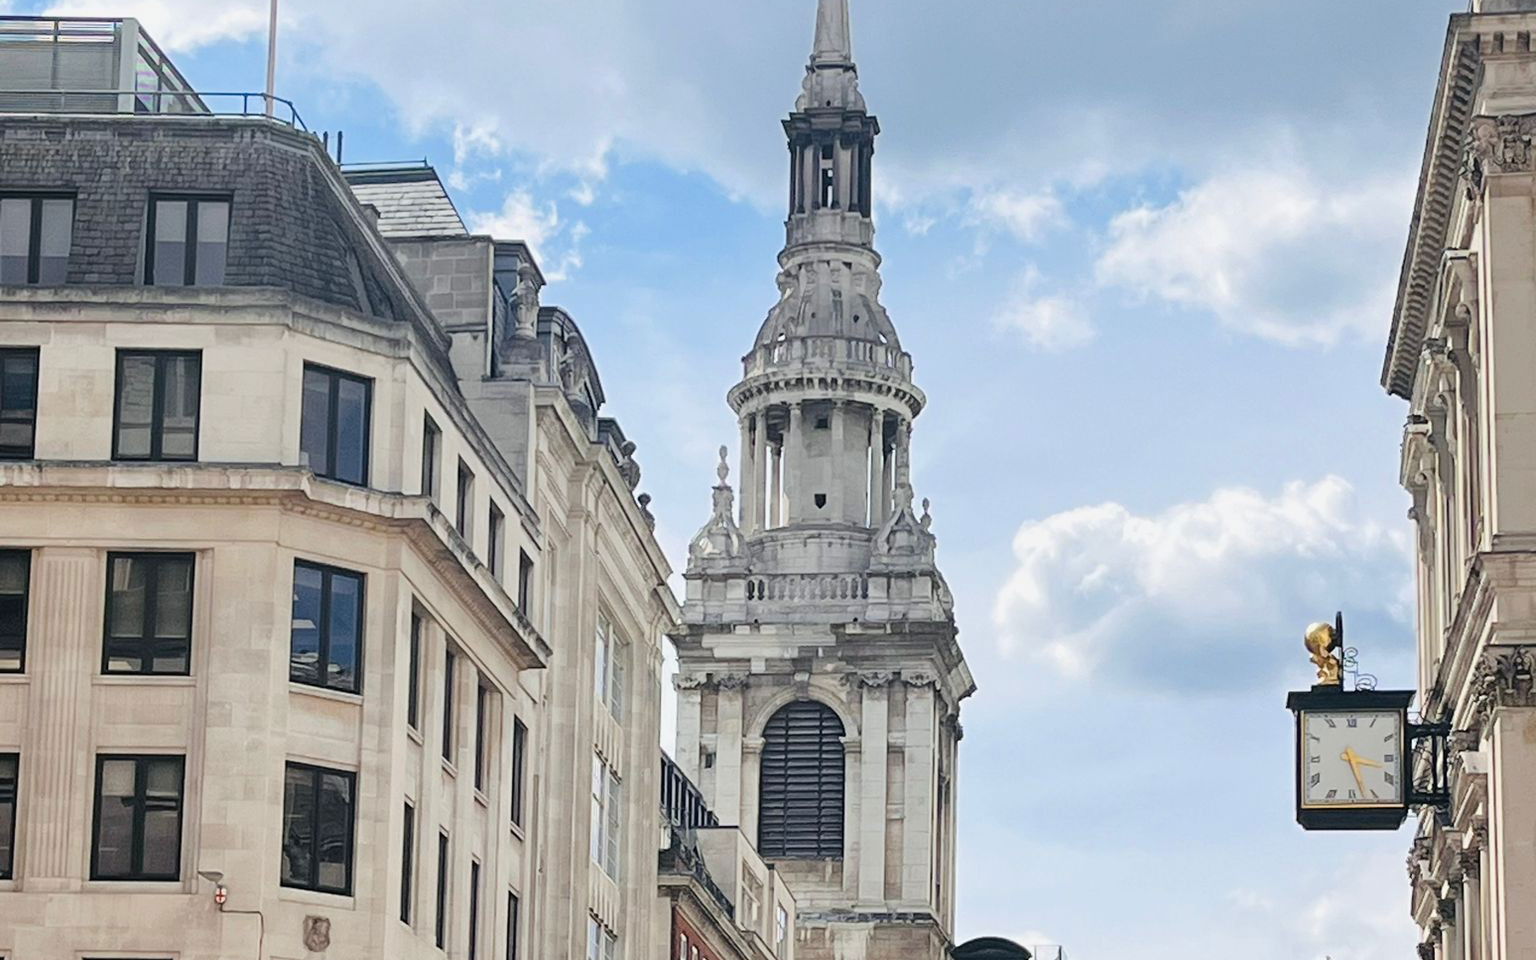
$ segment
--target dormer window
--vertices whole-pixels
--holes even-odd
[[[146,262],[145,284],[168,286],[215,286],[224,284],[227,258],[230,205],[228,199],[160,196],[152,198],[148,226],[150,245]]]

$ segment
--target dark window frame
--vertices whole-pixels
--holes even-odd
[[[356,772],[324,767],[292,760],[284,762],[284,792],[286,796],[287,777],[290,771],[298,770],[312,775],[311,806],[315,819],[311,833],[311,880],[307,883],[294,882],[280,872],[280,887],[348,897],[353,895],[356,860],[356,829],[359,800]],[[345,882],[341,889],[321,886],[319,881],[320,869],[322,779],[327,776],[338,777],[348,782],[348,798],[345,861]],[[288,812],[286,802],[279,822],[286,831]]]
[[[290,682],[304,686],[360,696],[363,692],[364,662],[367,610],[367,576],[363,573],[322,563],[296,558],[294,562],[294,582],[296,587],[299,568],[303,567],[321,574],[321,608],[318,635],[317,669],[320,673],[319,679],[312,681],[295,676],[292,664],[293,633],[290,627]],[[355,662],[353,669],[353,686],[349,688],[330,682],[330,671],[332,584],[337,576],[356,579],[358,586],[357,594],[358,600],[357,635],[354,640]]]
[[[443,724],[441,749],[443,759],[451,765],[456,766],[453,755],[456,741],[454,735],[455,706],[454,701],[458,655],[450,644],[445,648],[444,669],[444,693],[442,718]]]
[[[494,499],[490,499],[488,511],[488,523],[487,566],[496,580],[500,582],[502,577],[506,550],[506,518],[504,512],[499,508]]]
[[[185,852],[186,756],[178,754],[98,754],[96,758],[91,849],[90,854],[90,879],[94,881],[134,881],[175,882],[181,880],[181,867]],[[177,798],[177,870],[172,874],[146,874],[143,869],[147,771],[149,763],[176,761],[180,771],[180,787]],[[102,778],[106,764],[113,762],[133,762],[135,766],[135,787],[132,835],[130,842],[130,862],[138,866],[129,875],[107,876],[101,873],[99,861],[101,837]]]
[[[442,950],[446,950],[448,941],[448,923],[449,877],[451,846],[450,834],[445,830],[440,830],[438,838],[438,863],[436,896],[435,945]]]
[[[455,528],[463,539],[472,546],[475,474],[463,460],[459,458],[456,482],[456,509]]]
[[[9,852],[8,862],[0,862],[0,880],[13,880],[15,876],[15,866],[17,847],[17,833],[21,770],[20,754],[16,752],[0,752],[0,764],[9,763],[13,765],[12,787],[9,799],[9,817],[0,817],[0,834],[8,838],[7,848]],[[6,802],[5,793],[0,791],[0,802]]]
[[[515,827],[523,830],[526,811],[526,773],[528,728],[521,718],[514,716],[511,749],[511,777],[510,822]]]
[[[421,682],[421,661],[424,617],[414,609],[411,613],[408,656],[407,722],[409,728],[420,732]]]
[[[402,831],[402,868],[400,914],[400,921],[408,926],[414,926],[414,876],[415,866],[416,824],[417,814],[414,806],[407,798],[403,806],[404,815]]]
[[[198,462],[200,453],[202,366],[202,350],[172,350],[119,348],[116,352],[111,454],[113,461],[140,462]],[[171,360],[196,359],[198,408],[194,416],[192,452],[189,456],[167,456],[163,453],[165,400],[163,390],[166,368]],[[150,433],[150,453],[144,456],[128,456],[121,452],[121,420],[125,361],[134,358],[152,358],[155,362]]]
[[[506,952],[506,960],[518,960],[520,941],[521,900],[516,891],[508,891],[507,911]]]
[[[372,401],[374,397],[374,379],[321,364],[306,362],[303,367],[303,375],[306,379],[312,371],[328,378],[328,401],[327,422],[325,427],[327,468],[324,472],[310,468],[318,477],[352,486],[367,487],[371,473],[371,461]],[[362,427],[361,478],[355,481],[337,476],[337,457],[339,433],[339,393],[341,380],[351,380],[364,388],[364,414]],[[301,399],[300,449],[302,454],[303,436],[303,416]]]
[[[28,231],[27,278],[23,285],[30,286],[41,285],[41,260],[43,200],[66,200],[70,202],[70,254],[66,255],[66,276],[69,260],[73,252],[74,224],[79,195],[72,191],[21,190],[0,190],[0,200],[27,200],[30,204]]]
[[[421,473],[421,494],[435,503],[440,502],[442,432],[430,414],[424,414]]]
[[[32,380],[30,418],[24,419],[7,411],[3,405],[4,389],[0,381],[0,423],[28,423],[28,440],[24,454],[9,452],[0,447],[0,460],[35,460],[36,448],[36,434],[38,418],[38,399],[40,380],[40,348],[34,346],[0,347],[0,379],[4,378],[10,361],[30,358],[32,365]]]
[[[473,771],[473,787],[478,792],[485,793],[487,776],[490,768],[488,750],[490,742],[489,729],[490,699],[491,691],[482,677],[476,688],[476,702],[475,733]]]
[[[482,866],[480,862],[472,858],[470,866],[470,881],[468,911],[468,935],[467,956],[468,960],[477,960],[480,919],[480,889],[482,878]]]
[[[145,286],[197,286],[196,276],[199,221],[198,208],[202,203],[224,203],[227,207],[227,221],[224,242],[226,249],[226,283],[208,286],[227,286],[227,260],[235,208],[232,194],[213,193],[168,193],[152,192],[149,196],[145,240]],[[183,242],[185,246],[182,282],[171,284],[157,279],[154,274],[157,233],[158,205],[163,202],[187,202],[187,224]]]
[[[107,554],[101,670],[103,676],[191,676],[197,609],[197,553],[185,551],[111,551]],[[147,563],[145,598],[141,629],[148,632],[130,640],[137,640],[141,665],[139,670],[113,669],[111,663],[113,638],[111,634],[113,593],[112,570],[117,559]],[[177,671],[158,671],[153,669],[154,656],[161,640],[152,633],[158,619],[159,579],[162,574],[162,565],[170,561],[183,561],[189,564],[188,600],[185,669]]]
[[[18,664],[15,669],[0,668],[0,674],[12,675],[17,674],[25,674],[28,633],[29,629],[32,558],[32,551],[28,549],[0,549],[0,561],[11,559],[21,559],[25,567],[25,584],[20,595],[20,633],[16,636],[0,634],[0,650],[15,650]],[[14,640],[14,647],[9,642]]]
[[[520,558],[519,563],[519,577],[517,587],[517,604],[519,609],[525,617],[531,618],[531,609],[535,563],[525,550],[519,549]]]

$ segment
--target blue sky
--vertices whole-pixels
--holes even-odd
[[[913,434],[916,492],[932,498],[942,561],[959,602],[962,639],[982,690],[966,707],[961,780],[961,936],[994,933],[1065,944],[1074,960],[1370,959],[1403,956],[1414,942],[1402,865],[1408,836],[1303,835],[1291,820],[1290,727],[1283,691],[1308,683],[1302,628],[1343,606],[1370,668],[1392,687],[1412,684],[1407,501],[1395,482],[1403,407],[1376,383],[1446,20],[1456,0],[1095,0],[1091,2],[854,0],[855,47],[866,97],[883,122],[876,183],[886,302],[932,403]],[[664,542],[676,564],[708,510],[714,448],[737,435],[723,395],[772,300],[785,190],[781,117],[792,105],[810,43],[813,0],[436,0],[286,0],[279,85],[314,130],[346,130],[348,161],[432,158],[476,227],[532,240],[554,282],[544,298],[578,317],[599,363],[614,414],[637,441]],[[200,88],[261,87],[265,0],[63,0],[59,12],[139,16]]]

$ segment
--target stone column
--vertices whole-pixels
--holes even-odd
[[[789,419],[785,438],[786,454],[786,468],[785,477],[787,522],[792,524],[802,521],[804,513],[802,502],[804,494],[801,486],[802,476],[804,432],[803,421],[803,402],[793,400],[789,405]]]
[[[743,751],[743,729],[744,689],[748,680],[744,674],[726,674],[715,677],[718,688],[717,752],[715,776],[716,787],[712,808],[722,823],[739,823],[742,814],[741,803]]]
[[[781,442],[772,448],[771,475],[770,512],[769,523],[770,527],[776,528],[782,525],[782,502],[783,442],[781,437]]]
[[[685,774],[702,788],[699,750],[701,733],[703,676],[680,674],[673,677],[673,684],[677,694],[676,760]]]
[[[91,549],[45,548],[32,553],[32,623],[47,625],[30,639],[27,655],[30,679],[20,788],[26,820],[17,837],[24,843],[25,857],[19,857],[28,890],[35,893],[69,890],[78,885],[92,821],[94,762],[87,754],[90,737],[91,678],[98,670],[102,637],[103,597],[100,556]]]
[[[882,438],[881,479],[881,511],[882,523],[891,516],[893,505],[894,474],[895,468],[894,447],[886,447]]]
[[[760,737],[744,737],[742,741],[741,811],[738,823],[739,828],[753,845],[757,845],[760,813],[759,805],[761,770],[761,761],[764,739]]]
[[[796,211],[796,203],[798,190],[797,185],[797,147],[793,144],[789,144],[790,165],[789,174],[789,212],[792,216]]]
[[[933,889],[934,841],[938,813],[935,801],[935,767],[937,743],[937,713],[934,699],[935,681],[932,676],[911,673],[903,678],[907,685],[905,727],[905,810],[901,878],[901,897],[909,904],[929,903]]]
[[[831,415],[831,442],[832,452],[829,464],[829,518],[835,522],[844,522],[848,519],[845,514],[845,491],[848,481],[843,468],[845,457],[845,425],[846,403],[841,400],[834,400]]]
[[[766,525],[767,515],[765,499],[766,495],[766,475],[768,464],[767,413],[766,409],[757,414],[755,418],[754,472],[752,478],[754,513],[754,531],[762,531]]]
[[[1536,912],[1530,909],[1529,892],[1536,889],[1536,842],[1528,826],[1536,820],[1536,794],[1528,788],[1536,779],[1536,751],[1529,743],[1529,732],[1536,723],[1536,708],[1501,706],[1495,708],[1491,735],[1489,853],[1494,865],[1491,905],[1492,956],[1498,960],[1522,960],[1531,956],[1530,944],[1536,943]]]
[[[909,419],[903,418],[898,420],[895,455],[896,460],[895,485],[910,485],[910,440],[913,422]]]
[[[884,413],[877,407],[872,407],[868,451],[869,489],[868,500],[868,515],[871,527],[879,528],[884,523],[883,506],[883,495],[881,486],[883,473],[883,437]]]
[[[755,510],[751,479],[755,474],[754,456],[755,452],[752,433],[753,415],[743,414],[740,421],[741,435],[740,451],[741,461],[740,483],[741,491],[740,525],[747,534],[753,532],[752,525]]]
[[[872,673],[859,676],[862,696],[862,760],[858,789],[860,796],[861,818],[856,824],[859,840],[858,885],[858,903],[867,906],[876,906],[884,902],[889,704],[887,686],[891,679],[889,674]]]

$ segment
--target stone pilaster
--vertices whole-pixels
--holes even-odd
[[[903,677],[907,685],[905,727],[905,794],[907,811],[904,822],[901,880],[901,898],[908,904],[927,903],[932,892],[933,844],[937,813],[934,794],[937,721],[934,694],[935,678],[922,674],[910,674]]]
[[[886,850],[887,760],[889,733],[889,701],[887,688],[892,679],[888,673],[870,673],[859,676],[862,698],[861,734],[863,746],[859,793],[864,814],[858,824],[860,847],[858,870],[858,899],[860,903],[874,905],[884,902],[885,855]]]
[[[744,703],[744,694],[747,678],[742,674],[721,674],[714,678],[718,687],[717,754],[713,810],[723,823],[740,823],[742,816],[742,783]]]

